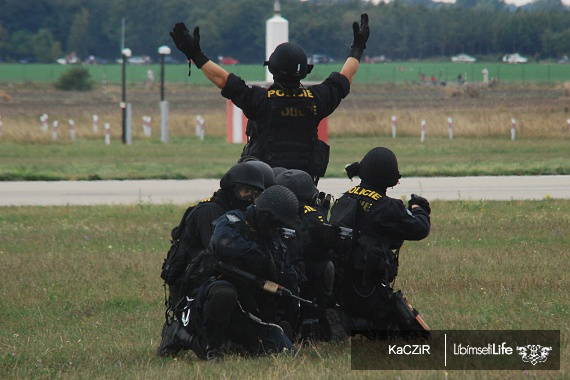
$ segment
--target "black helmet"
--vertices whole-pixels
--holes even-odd
[[[294,226],[299,208],[299,204],[296,196],[292,191],[283,186],[275,185],[266,190],[255,199],[256,210],[270,214],[286,226]]]
[[[263,174],[264,188],[267,189],[272,186],[276,184],[275,179],[275,175],[271,167],[266,163],[257,159],[253,160],[249,160],[242,162],[248,165],[251,165],[259,169]]]
[[[275,177],[276,179],[278,175],[288,170],[290,170],[284,167],[273,167],[272,169],[274,173]]]
[[[244,164],[246,163],[239,163],[232,166],[223,176],[220,181],[220,187],[224,190],[231,190],[236,185],[240,185],[247,186],[253,189],[261,192],[265,189],[264,184],[264,179],[262,171],[255,166]]]
[[[319,192],[311,176],[304,171],[296,169],[291,169],[283,172],[276,176],[276,183],[285,187],[292,191],[296,196],[300,204],[306,205]]]
[[[386,188],[395,186],[398,182],[401,176],[398,170],[398,165],[396,156],[390,149],[383,147],[375,147],[368,152],[360,162],[358,170],[358,176],[363,180],[371,185]]]
[[[307,65],[307,56],[304,50],[300,45],[290,42],[286,42],[277,46],[274,52],[270,55],[269,60],[264,62],[264,65],[267,65],[269,70],[273,75],[275,80],[289,82],[299,82],[307,76],[307,74],[311,72],[313,65]]]

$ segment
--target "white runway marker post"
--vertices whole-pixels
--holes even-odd
[[[453,129],[452,118],[450,117],[448,117],[447,122],[448,122],[449,138],[451,140],[453,140]]]
[[[52,139],[55,140],[57,139],[58,131],[58,121],[56,120],[54,120],[52,126]]]
[[[426,134],[426,120],[422,120],[421,123],[421,143],[423,143],[425,142]]]
[[[93,129],[93,133],[97,133],[98,131],[98,115],[94,114],[92,117],[93,123],[92,127]]]
[[[205,120],[200,116],[202,115],[198,115],[196,118],[197,124],[195,127],[196,131],[196,136],[199,137],[200,141],[203,141],[204,139],[205,125]]]
[[[570,132],[570,118],[568,119],[567,120],[568,131]]]
[[[511,120],[511,139],[513,142],[516,138],[516,121],[513,117]]]
[[[151,124],[150,126],[151,120],[152,120],[150,116],[143,116],[143,132],[144,136],[149,137],[151,137]]]
[[[3,121],[0,114],[0,137],[3,136],[4,132],[3,123]]]
[[[106,145],[110,145],[111,141],[110,128],[110,124],[108,123],[104,123],[105,131],[105,143]]]
[[[76,137],[75,127],[75,123],[73,119],[69,119],[68,121],[70,129],[70,139],[73,141],[75,141]]]
[[[397,123],[396,125],[397,118],[394,114],[391,118],[392,134],[392,138],[394,139],[396,138],[397,130]]]
[[[41,127],[42,131],[47,132],[49,128],[48,125],[48,115],[44,113],[40,117]]]

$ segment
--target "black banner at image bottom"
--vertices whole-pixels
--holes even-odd
[[[560,370],[560,330],[439,330],[432,331],[429,338],[410,337],[406,338],[370,339],[365,336],[371,336],[370,331],[355,334],[351,342],[351,370],[526,370]]]

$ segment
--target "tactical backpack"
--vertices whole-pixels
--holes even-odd
[[[189,214],[194,210],[196,206],[190,206],[185,212],[178,226],[174,227],[171,232],[171,245],[162,266],[161,278],[169,285],[173,285],[176,280],[185,269],[188,262],[187,249],[181,238],[183,232],[186,226],[186,221]]]

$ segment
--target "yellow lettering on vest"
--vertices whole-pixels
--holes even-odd
[[[361,195],[365,196],[369,196],[371,191],[372,190],[364,189],[363,189],[360,194]]]
[[[374,193],[370,196],[375,200],[377,200],[381,198],[381,195],[379,193],[373,192]]]
[[[358,194],[358,191],[361,189],[357,186],[353,188],[348,191],[348,193],[354,194]]]
[[[304,213],[315,212],[316,212],[316,209],[311,207],[312,206],[309,206],[305,205],[304,208]]]
[[[275,90],[269,90],[268,93],[268,97],[272,97],[270,96],[275,94]]]
[[[277,96],[281,96],[281,97],[285,95],[283,91],[281,90],[276,90],[276,94]]]

